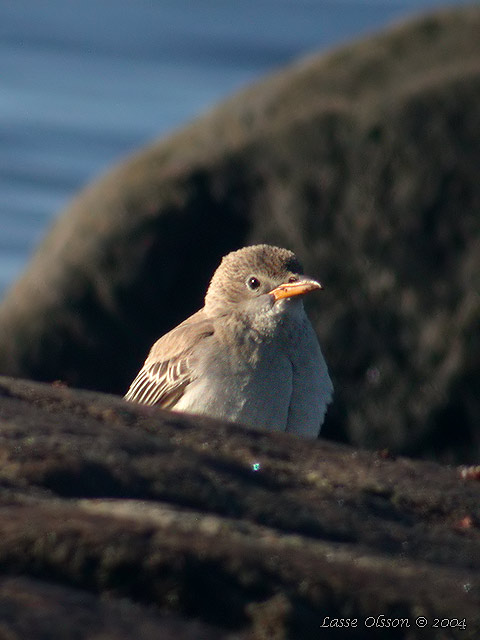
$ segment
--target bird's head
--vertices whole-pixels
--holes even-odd
[[[300,305],[304,294],[314,290],[322,289],[322,284],[303,275],[303,269],[294,253],[289,250],[268,245],[254,245],[232,252],[225,256],[212,277],[205,299],[205,311],[217,315],[234,311],[252,311],[265,309],[281,312],[291,307]]]

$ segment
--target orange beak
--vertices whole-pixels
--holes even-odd
[[[292,282],[283,283],[268,293],[274,297],[275,301],[285,298],[294,297],[292,296],[302,295],[315,290],[322,290],[323,286],[319,282],[309,279]]]

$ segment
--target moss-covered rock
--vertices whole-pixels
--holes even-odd
[[[163,638],[253,640],[368,638],[419,640],[426,638],[476,640],[480,633],[480,486],[478,469],[467,473],[433,463],[389,456],[385,451],[373,453],[325,441],[309,442],[295,437],[131,404],[113,396],[0,378],[0,637],[17,640],[71,639]],[[357,620],[356,630],[322,627],[325,618]],[[428,619],[426,628],[415,624],[419,615]]]

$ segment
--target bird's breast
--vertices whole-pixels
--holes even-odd
[[[215,345],[198,354],[195,379],[189,384],[175,409],[219,418],[273,431],[287,431],[308,437],[317,437],[327,405],[331,398],[332,389],[327,369],[314,332],[306,316],[302,315],[288,317],[275,325],[275,333],[263,337],[256,328],[249,331],[243,331],[240,339],[220,341],[217,333]]]
[[[293,375],[292,364],[287,353],[272,342],[258,342],[253,340],[227,352],[223,351],[199,361],[197,378],[189,386],[175,409],[208,415],[271,430],[286,430],[291,393]]]

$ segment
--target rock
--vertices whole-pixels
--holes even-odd
[[[0,638],[7,640],[45,640],[49,639],[62,640],[98,640],[130,640],[134,639],[142,640],[240,640],[240,636],[220,632],[208,625],[204,625],[195,621],[185,621],[177,616],[153,614],[148,607],[136,604],[124,598],[108,598],[102,599],[96,594],[62,585],[52,585],[50,576],[46,580],[18,577],[0,577]]]
[[[113,396],[0,378],[0,568],[0,638],[50,639],[46,627],[59,630],[55,638],[137,638],[224,638],[234,640],[344,638],[458,638],[473,640],[480,632],[480,483],[475,473],[463,478],[459,469],[389,455],[387,451],[369,452],[323,441],[314,442],[132,404]],[[327,626],[340,619],[358,622],[356,630]],[[427,629],[415,624],[420,615],[427,619]]]
[[[480,454],[479,418],[480,238],[478,221],[480,148],[480,8],[470,7],[428,15],[323,56],[306,59],[238,94],[175,135],[137,154],[80,194],[50,232],[27,271],[0,306],[0,372],[47,381],[59,379],[85,388],[124,393],[154,340],[201,305],[206,285],[222,254],[247,243],[268,242],[294,248],[311,274],[323,281],[327,291],[308,302],[336,385],[336,396],[324,429],[325,436],[371,447],[388,447],[393,451],[451,460],[477,461]]]

